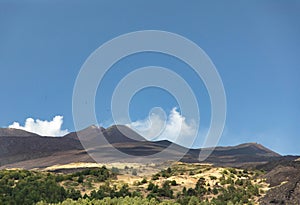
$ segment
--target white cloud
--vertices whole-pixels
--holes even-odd
[[[191,147],[195,138],[197,134],[197,126],[194,120],[187,121],[185,117],[180,114],[177,110],[177,108],[173,108],[169,114],[166,120],[158,114],[153,113],[146,119],[133,122],[126,125],[133,129],[148,140],[168,140],[187,147]]]
[[[27,118],[24,126],[21,125],[17,122],[15,122],[11,125],[9,125],[9,128],[21,129],[26,131],[38,134],[42,136],[62,136],[68,133],[68,130],[61,130],[61,127],[63,123],[63,116],[56,116],[51,120],[53,121],[49,121],[45,120],[45,121],[38,119],[35,120],[31,118]]]

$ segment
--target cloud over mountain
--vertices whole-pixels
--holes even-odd
[[[177,108],[173,108],[165,120],[160,114],[152,113],[149,118],[133,122],[126,125],[133,129],[148,140],[168,140],[184,146],[188,147],[192,146],[194,140],[197,134],[197,127],[196,123],[192,120],[188,120],[177,111]]]
[[[26,131],[38,134],[42,136],[62,136],[68,133],[68,129],[64,130],[61,129],[63,122],[63,116],[55,116],[51,121],[43,120],[45,121],[38,119],[34,120],[33,118],[27,118],[24,126],[20,125],[20,123],[19,122],[15,122],[11,125],[9,125],[9,128],[21,129]]]

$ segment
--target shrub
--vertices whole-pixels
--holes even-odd
[[[176,180],[172,180],[171,183],[172,186],[177,186],[177,184]]]
[[[151,182],[148,184],[147,190],[149,190],[149,191],[154,189],[152,188],[156,185]]]
[[[135,176],[137,176],[137,170],[135,169],[132,170],[132,175]]]
[[[215,196],[216,195],[218,194],[218,190],[215,188],[213,188],[212,192]]]
[[[216,180],[218,178],[215,176],[209,176],[211,180]]]
[[[237,174],[237,173],[236,169],[232,168],[227,169],[229,170],[229,172],[233,174]]]
[[[147,183],[147,179],[145,178],[143,178],[143,181],[142,179],[141,184],[143,184]]]
[[[156,174],[152,176],[152,180],[158,180],[160,176],[159,174]]]
[[[111,172],[114,174],[119,174],[119,172],[120,172],[118,168],[114,167],[112,167]]]

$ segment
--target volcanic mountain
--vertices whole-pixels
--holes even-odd
[[[134,162],[147,163],[146,157],[152,162],[157,162],[167,160],[180,160],[186,162],[199,162],[198,159],[200,151],[212,151],[211,155],[203,162],[219,165],[230,166],[240,166],[265,163],[282,158],[280,155],[256,143],[247,143],[236,146],[222,147],[200,149],[188,149],[165,140],[153,142],[148,141],[134,131],[127,127],[122,125],[115,125],[106,129],[102,127],[92,126],[78,132],[70,133],[62,137],[52,137],[42,136],[21,130],[6,128],[0,128],[0,168],[24,168],[26,169],[47,167],[58,164],[66,164],[74,162],[94,162],[94,158],[101,162]],[[119,152],[122,154],[120,158]]]

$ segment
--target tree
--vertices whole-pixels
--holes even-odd
[[[83,181],[84,179],[82,175],[81,174],[78,178],[77,182],[79,183],[83,183]]]
[[[131,196],[131,193],[129,192],[129,188],[128,184],[124,184],[118,192],[117,195],[119,197]]]
[[[169,197],[169,198],[173,198],[173,191],[170,186],[169,181],[165,181],[162,186],[163,187],[159,189],[158,192],[160,196]]]
[[[79,190],[75,190],[73,187],[69,192],[68,190],[68,194],[67,197],[72,199],[76,200],[80,198],[81,198],[81,194]]]
[[[189,205],[199,205],[200,204],[198,198],[194,196],[192,196],[189,201],[188,204]]]

